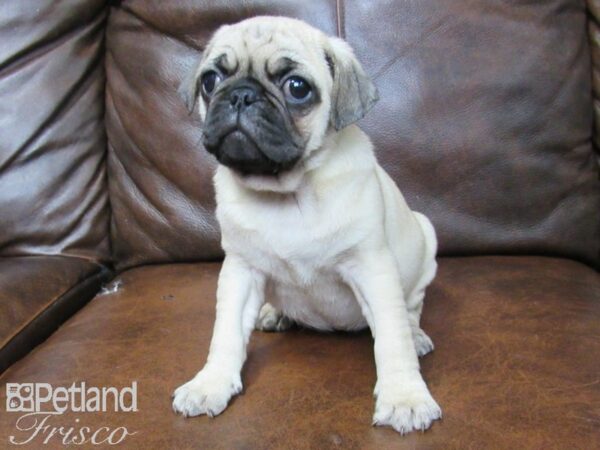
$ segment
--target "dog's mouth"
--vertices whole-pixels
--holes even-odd
[[[280,165],[266,156],[260,148],[248,134],[240,129],[235,129],[224,136],[215,155],[221,163],[245,175],[277,175],[281,169]]]
[[[284,171],[291,169],[299,159],[299,157],[290,158],[279,161],[269,156],[261,147],[252,134],[240,127],[234,127],[227,130],[215,139],[215,135],[210,135],[204,134],[203,143],[207,150],[216,157],[220,163],[234,170],[242,175],[252,175],[275,176]]]

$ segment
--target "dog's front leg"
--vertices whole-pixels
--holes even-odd
[[[441,418],[441,410],[431,395],[421,375],[417,353],[414,346],[407,308],[395,260],[391,252],[385,250],[360,255],[342,268],[342,275],[352,289],[360,305],[374,336],[374,350],[377,374],[375,390],[376,403],[373,421],[374,425],[389,425],[402,434],[415,430],[425,430],[431,425],[432,421]]]
[[[204,414],[211,416],[220,414],[226,407],[231,397],[242,390],[241,370],[246,357],[246,347],[260,308],[264,300],[264,276],[253,271],[237,256],[226,256],[219,277],[217,292],[216,318],[207,361],[203,369],[191,380],[178,388],[174,393],[173,410],[186,416],[194,416]]]

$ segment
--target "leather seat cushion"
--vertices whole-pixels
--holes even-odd
[[[101,265],[78,258],[57,256],[32,256],[30,257],[8,257],[0,258],[0,373],[44,339],[66,319],[93,297],[109,274]]]
[[[566,260],[538,257],[470,257],[441,259],[439,275],[428,291],[422,325],[437,345],[435,351],[422,360],[423,374],[444,412],[444,418],[425,433],[401,437],[391,430],[371,427],[375,374],[370,333],[323,334],[305,330],[253,334],[243,375],[245,390],[221,416],[186,419],[172,413],[170,396],[174,388],[194,375],[206,358],[214,318],[216,285],[219,263],[179,264],[140,267],[121,274],[122,287],[114,294],[97,297],[40,346],[0,376],[0,382],[46,382],[60,387],[84,380],[88,386],[126,386],[138,381],[138,412],[85,414],[68,412],[52,421],[54,425],[70,426],[79,417],[79,426],[124,426],[137,434],[126,439],[131,448],[362,448],[564,448],[597,448],[600,395],[600,342],[597,331],[600,320],[600,276],[587,266]],[[0,422],[0,436],[15,435],[16,413],[7,413]]]

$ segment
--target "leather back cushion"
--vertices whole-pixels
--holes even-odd
[[[107,120],[114,257],[121,268],[146,262],[221,258],[211,178],[215,163],[200,145],[200,120],[188,114],[176,91],[181,80],[192,69],[210,35],[218,26],[258,14],[291,15],[347,39],[380,90],[381,100],[360,125],[373,139],[382,165],[392,175],[414,209],[427,213],[438,230],[441,254],[529,253],[563,255],[592,262],[598,259],[600,192],[598,169],[591,143],[592,117],[590,53],[588,47],[585,4],[575,0],[543,2],[457,1],[355,1],[255,2],[253,6],[241,1],[167,2],[130,0],[112,8],[107,34]]]
[[[600,0],[588,0],[588,31],[590,43],[590,48],[592,63],[592,77],[593,95],[594,117],[594,131],[593,140],[598,159],[600,164]]]
[[[106,142],[104,123],[104,36],[107,8],[103,0],[57,1],[20,0],[4,3],[0,11],[0,256],[53,254],[74,255],[94,260],[108,260],[110,256],[108,231],[109,213],[105,166]]]

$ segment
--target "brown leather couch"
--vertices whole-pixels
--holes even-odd
[[[600,28],[600,1],[567,0],[506,2],[494,0],[441,2],[433,0],[176,1],[18,0],[0,5],[0,373],[0,448],[10,448],[10,435],[21,441],[32,433],[18,429],[19,413],[6,411],[6,383],[44,382],[56,387],[84,381],[88,386],[138,386],[138,412],[66,413],[51,418],[53,427],[126,427],[131,434],[120,445],[125,448],[322,449],[444,448],[600,449],[600,192],[597,125],[600,117]],[[397,182],[412,207],[431,217],[440,238],[439,275],[428,291],[423,322],[437,349],[422,360],[422,371],[445,416],[428,431],[402,437],[391,430],[372,427],[374,366],[370,334],[322,334],[300,329],[280,334],[254,332],[243,376],[245,390],[220,417],[185,419],[171,412],[170,393],[203,365],[213,324],[216,282],[221,256],[211,180],[215,162],[200,146],[199,118],[189,115],[176,92],[180,81],[194,64],[209,36],[220,25],[258,14],[292,15],[348,40],[381,91],[381,100],[361,124],[374,141],[381,163]],[[62,448],[60,437],[51,436],[45,448]],[[41,448],[47,433],[29,441],[30,448]]]

